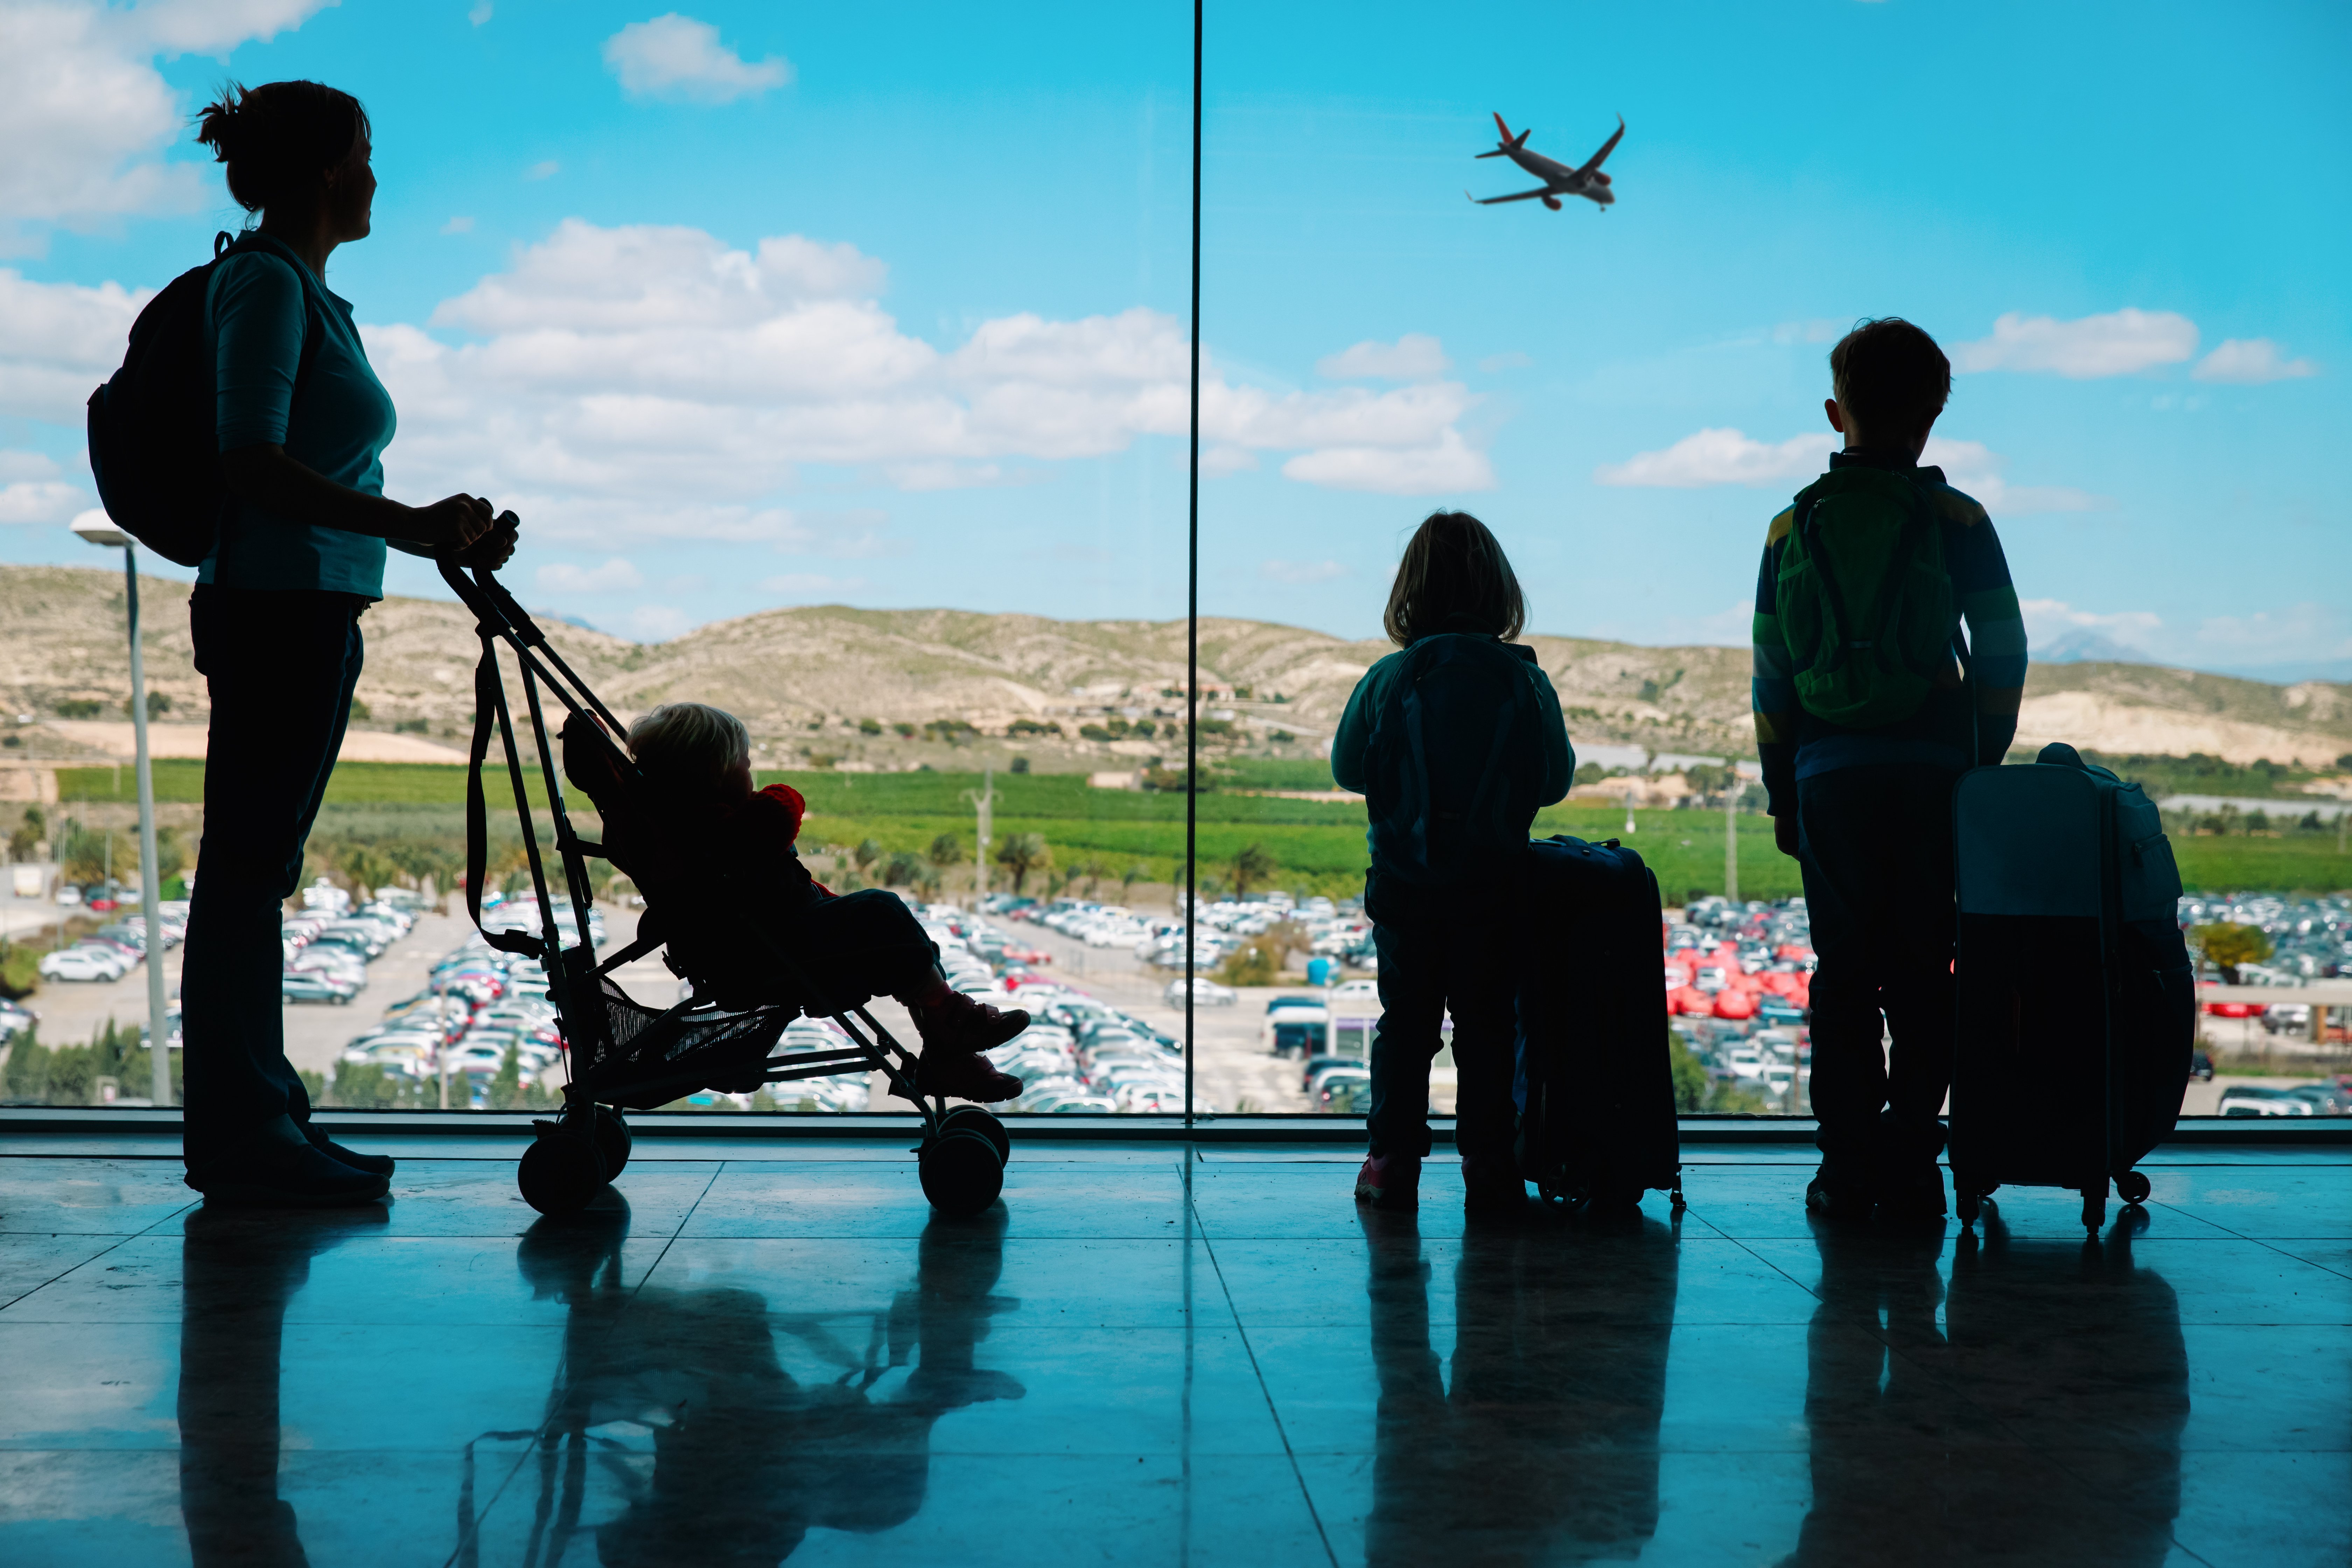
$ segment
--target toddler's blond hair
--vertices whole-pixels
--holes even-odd
[[[750,759],[749,731],[740,719],[719,708],[698,702],[664,703],[638,719],[629,727],[628,749],[649,782],[669,790],[703,791],[716,785],[729,769]]]

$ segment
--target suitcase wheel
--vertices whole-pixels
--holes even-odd
[[[2135,1170],[2128,1170],[2115,1176],[2115,1186],[2118,1196],[2126,1205],[2137,1206],[2145,1203],[2152,1190],[2150,1182],[2144,1174]]]

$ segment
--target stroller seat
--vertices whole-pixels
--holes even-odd
[[[702,1089],[747,1094],[771,1083],[878,1070],[921,1120],[918,1171],[927,1198],[948,1215],[974,1215],[996,1200],[1010,1144],[1002,1122],[982,1108],[923,1098],[914,1083],[915,1058],[856,1001],[830,998],[759,922],[720,919],[719,911],[754,907],[766,889],[743,886],[726,853],[697,853],[689,833],[670,822],[615,738],[625,730],[486,569],[465,574],[444,558],[440,573],[478,619],[477,722],[468,758],[467,899],[478,930],[488,841],[482,771],[492,734],[502,742],[541,921],[540,933],[482,930],[492,946],[541,960],[563,1025],[566,1080],[561,1115],[533,1123],[536,1138],[518,1166],[522,1196],[543,1214],[581,1209],[625,1165],[633,1142],[621,1110],[651,1110]],[[502,646],[517,663],[578,942],[564,946],[538,839],[501,668]],[[646,903],[635,941],[600,960],[590,937],[588,859],[604,858],[633,882]],[[667,1011],[639,1004],[612,976],[616,968],[657,951],[693,993]],[[543,689],[563,705],[562,774],[593,804],[604,822],[604,842],[581,839],[569,818],[541,700]],[[772,1055],[788,1024],[803,1013],[831,1018],[848,1044]]]

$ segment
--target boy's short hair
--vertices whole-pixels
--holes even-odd
[[[1834,395],[1851,418],[1872,434],[1907,435],[1945,408],[1952,387],[1950,362],[1929,334],[1904,319],[1890,317],[1862,321],[1832,348],[1830,356]]]
[[[1524,597],[1513,570],[1494,535],[1480,520],[1465,512],[1439,510],[1426,518],[1406,545],[1384,614],[1384,630],[1400,647],[1445,629],[1486,631],[1507,640],[1518,636],[1527,619]],[[1469,624],[1447,626],[1456,617]]]
[[[717,707],[697,702],[678,702],[661,705],[635,720],[628,731],[628,748],[648,782],[665,789],[694,791],[714,786],[728,770],[750,756],[749,731],[739,718]]]

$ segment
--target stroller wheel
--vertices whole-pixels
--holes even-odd
[[[2135,1170],[2128,1170],[2116,1176],[2115,1184],[2117,1194],[2128,1205],[2142,1205],[2152,1193],[2150,1180],[2143,1173]]]
[[[941,1121],[942,1133],[963,1126],[974,1129],[986,1137],[997,1152],[1000,1164],[1009,1163],[1010,1152],[1009,1134],[1001,1121],[989,1111],[978,1106],[967,1104],[951,1110]]]
[[[558,1215],[574,1213],[585,1205],[607,1184],[603,1160],[593,1142],[554,1129],[541,1134],[523,1154],[517,1169],[520,1193],[531,1206],[543,1215]]]
[[[919,1173],[925,1195],[935,1208],[950,1217],[965,1218],[978,1215],[996,1200],[1003,1183],[1003,1164],[992,1142],[977,1129],[959,1125],[926,1142],[919,1152]]]
[[[599,1104],[595,1109],[594,1144],[603,1162],[605,1182],[616,1179],[627,1164],[633,1146],[633,1135],[618,1110]]]

